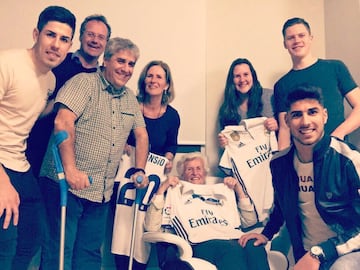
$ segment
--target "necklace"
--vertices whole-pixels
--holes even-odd
[[[304,159],[301,157],[300,156],[298,152],[299,151],[295,151],[296,156],[301,163],[311,163],[312,162],[312,158],[306,159]]]
[[[143,115],[149,118],[155,119],[160,118],[160,117],[162,114],[162,106],[161,104],[158,110],[155,110],[158,108],[153,109],[149,109],[149,108],[144,105],[146,104],[142,104],[142,111]]]

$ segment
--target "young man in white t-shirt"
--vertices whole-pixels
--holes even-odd
[[[51,104],[49,104],[49,110],[44,110],[48,99],[55,87],[55,78],[51,70],[62,62],[71,46],[76,22],[75,16],[67,9],[57,6],[50,6],[43,10],[39,17],[37,26],[33,31],[34,46],[29,49],[5,50],[0,52],[0,227],[0,263],[1,269],[26,269],[40,245],[43,221],[41,196],[36,178],[33,175],[25,155],[26,145],[26,140],[34,123],[41,113],[50,110]]]

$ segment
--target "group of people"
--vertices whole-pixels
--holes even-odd
[[[126,85],[132,74],[140,53],[139,48],[130,40],[118,37],[111,38],[111,27],[104,16],[96,14],[86,17],[80,27],[80,48],[73,53],[68,53],[71,47],[77,20],[72,12],[61,6],[49,6],[42,11],[33,34],[35,42],[33,48],[26,50],[6,50],[1,52],[0,59],[1,86],[0,97],[1,124],[0,193],[1,222],[0,241],[0,264],[2,269],[26,269],[41,245],[41,269],[59,269],[60,221],[60,192],[57,173],[51,147],[58,132],[66,131],[69,137],[58,146],[64,171],[69,188],[67,204],[64,269],[101,269],[101,248],[105,235],[105,227],[110,199],[113,193],[114,179],[118,170],[121,154],[127,144],[134,146],[136,159],[132,177],[142,176],[145,181],[133,183],[138,189],[148,185],[144,170],[149,150],[164,156],[169,160],[166,170],[171,170],[173,158],[177,150],[177,136],[180,124],[179,113],[168,104],[174,99],[174,87],[169,66],[161,61],[152,61],[144,69],[139,79],[139,93],[137,97]],[[161,125],[161,136],[156,136],[160,133],[156,125]],[[99,58],[104,55],[102,65]]]
[[[126,85],[132,74],[140,53],[139,48],[130,40],[118,37],[111,38],[111,28],[104,15],[92,15],[85,18],[80,27],[80,49],[70,53],[77,18],[68,9],[58,6],[49,6],[42,11],[33,32],[34,46],[26,50],[5,50],[0,52],[0,225],[0,264],[3,269],[26,269],[41,245],[41,269],[58,269],[60,233],[60,191],[51,147],[58,131],[67,131],[68,137],[58,146],[69,189],[65,247],[65,269],[100,269],[102,259],[101,248],[105,235],[105,227],[116,175],[122,152],[135,148],[135,165],[131,175],[135,188],[145,188],[148,183],[145,167],[149,151],[168,158],[165,174],[172,170],[181,118],[176,109],[169,105],[174,98],[174,85],[169,66],[162,61],[154,60],[145,66],[139,78],[137,96]],[[264,245],[286,224],[295,258],[295,269],[355,269],[360,262],[360,208],[359,153],[344,138],[360,126],[360,90],[342,61],[318,59],[311,54],[312,35],[309,24],[302,18],[293,18],[286,21],[283,27],[284,46],[291,56],[293,68],[275,84],[273,95],[262,88],[254,68],[249,60],[242,58],[236,59],[231,65],[227,77],[223,102],[219,111],[220,130],[229,125],[237,125],[244,119],[265,116],[265,129],[277,132],[279,151],[270,162],[274,191],[274,207],[261,234],[247,233],[230,240],[214,239],[192,245],[195,256],[209,261],[221,269],[269,269]],[[195,184],[206,184],[206,158],[200,155],[186,155],[179,164],[178,177],[169,176],[160,186],[147,211],[144,226],[149,231],[161,230],[161,214],[167,190],[179,186],[179,179]],[[251,226],[254,222],[253,206],[246,193],[246,188],[230,175],[224,178],[224,185],[235,192],[241,227]],[[348,117],[344,117],[344,97],[353,108]],[[117,269],[125,269],[128,261],[120,256],[117,261]],[[228,142],[220,131],[218,138],[220,146],[224,148]],[[135,263],[134,269],[145,269],[147,264]],[[143,182],[134,181],[140,175]],[[103,64],[99,59],[103,53]]]
[[[293,65],[292,69],[275,83],[273,99],[263,101],[266,96],[261,94],[262,90],[253,67],[246,59],[238,59],[233,62],[228,73],[224,100],[219,112],[219,121],[220,127],[239,124],[242,119],[260,116],[268,116],[263,125],[270,131],[277,131],[278,144],[280,152],[271,160],[270,166],[275,197],[273,210],[261,234],[252,233],[246,234],[240,238],[239,242],[244,248],[250,239],[256,239],[255,246],[266,244],[281,228],[285,223],[290,238],[295,260],[294,269],[356,269],[360,263],[359,189],[360,185],[359,172],[360,153],[345,140],[349,134],[360,126],[359,110],[360,106],[360,90],[344,63],[338,60],[325,60],[314,57],[311,52],[311,43],[313,38],[309,24],[303,18],[291,18],[285,22],[282,31],[285,49],[289,52]],[[344,97],[352,107],[351,113],[344,119]],[[223,134],[219,133],[218,138],[220,146],[225,147],[228,142]],[[275,119],[268,115],[266,105],[272,104]]]

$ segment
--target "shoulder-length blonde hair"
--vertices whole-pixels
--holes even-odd
[[[165,72],[166,81],[168,85],[168,89],[164,90],[161,102],[162,105],[166,105],[173,101],[175,97],[174,86],[170,68],[167,63],[164,62],[160,60],[154,60],[150,62],[144,67],[144,68],[141,73],[138,82],[138,93],[137,97],[138,101],[142,103],[147,103],[151,97],[146,93],[145,88],[146,88],[145,83],[145,79],[147,75],[148,70],[153,66],[158,66],[162,67]]]

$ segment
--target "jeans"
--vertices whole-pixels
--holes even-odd
[[[38,183],[31,170],[24,172],[17,172],[4,168],[9,177],[12,184],[20,196],[19,217],[19,221],[17,226],[13,226],[13,219],[8,229],[3,229],[4,215],[0,216],[0,265],[2,270],[6,270],[10,269],[17,270],[22,270],[27,269],[33,257],[39,249],[43,235],[44,229],[43,223],[44,213],[44,207]]]
[[[68,198],[66,210],[65,240],[64,263],[64,269],[69,270],[74,269],[78,270],[87,269],[101,270],[101,248],[105,235],[105,230],[108,211],[109,203],[98,203],[80,198],[68,192]],[[48,178],[40,178],[40,185],[43,192],[47,216],[47,238],[44,244],[43,249],[41,270],[58,270],[59,266],[59,254],[60,232],[61,217],[60,198],[60,189],[58,183]]]

